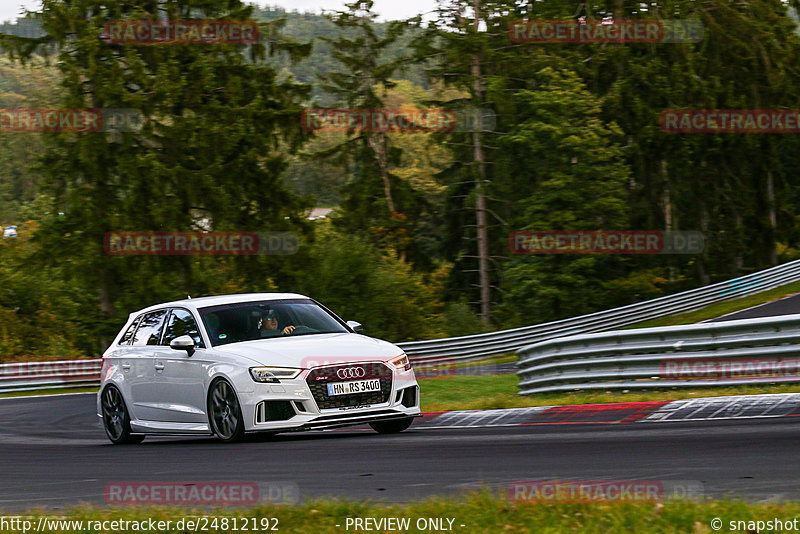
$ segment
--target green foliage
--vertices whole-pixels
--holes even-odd
[[[659,130],[659,112],[674,108],[796,108],[800,97],[800,40],[795,12],[778,0],[747,2],[663,0],[655,4],[584,6],[590,17],[651,18],[697,17],[705,25],[705,40],[692,44],[590,44],[538,45],[509,42],[508,29],[513,20],[575,17],[575,3],[560,0],[524,4],[504,0],[480,1],[480,24],[471,19],[472,0],[444,1],[431,23],[377,23],[369,2],[346,5],[344,11],[326,16],[202,0],[107,2],[100,0],[45,1],[42,15],[0,27],[0,45],[14,58],[0,57],[0,107],[112,107],[141,109],[146,119],[142,131],[122,134],[0,134],[0,225],[19,224],[27,237],[1,242],[0,358],[99,352],[130,310],[172,298],[231,292],[301,289],[345,315],[363,321],[369,333],[398,341],[479,332],[474,303],[479,300],[476,252],[477,183],[486,197],[494,326],[523,325],[639,301],[797,258],[800,253],[800,138],[795,135],[677,135]],[[286,257],[108,257],[101,248],[104,234],[112,230],[201,230],[297,231],[302,243],[298,254]],[[508,251],[508,232],[524,229],[584,229],[699,230],[706,235],[707,250],[698,256],[514,256]],[[299,127],[302,108],[336,104],[352,107],[442,106],[493,110],[498,123],[477,133],[486,164],[476,164],[475,133],[468,128],[433,134],[347,132],[309,135]],[[258,18],[266,41],[253,46],[121,46],[98,38],[105,20],[157,18],[157,8],[171,18]],[[314,202],[334,207],[333,228],[305,220]],[[37,327],[61,321],[67,328]],[[38,55],[50,51],[50,66]]]
[[[8,133],[0,134],[0,227],[18,223],[21,217],[20,208],[23,203],[32,201],[42,181],[42,177],[36,166],[36,155],[42,151],[42,134],[32,133]],[[16,65],[4,56],[0,54],[0,108],[45,107],[51,106],[56,100],[56,92],[55,87],[59,79],[57,71],[40,60],[31,61],[27,68]]]
[[[84,355],[75,348],[83,342],[90,342],[85,337],[86,329],[80,318],[78,303],[80,299],[79,291],[64,280],[64,270],[57,266],[43,270],[33,267],[36,263],[34,257],[37,253],[37,243],[31,237],[37,228],[33,220],[19,226],[19,237],[15,239],[7,238],[0,241],[0,329],[0,362],[30,359],[33,355],[37,359],[68,359]]]
[[[465,302],[451,302],[446,305],[441,317],[441,321],[448,337],[455,337],[483,333],[489,330],[481,321],[477,313]]]
[[[528,162],[539,162],[524,178],[537,185],[532,195],[519,201],[520,215],[511,220],[515,228],[530,230],[560,230],[623,229],[629,225],[626,209],[626,185],[630,173],[624,161],[620,130],[614,123],[606,124],[600,119],[601,102],[587,91],[576,73],[545,67],[532,78],[536,90],[520,89],[513,94],[518,120],[510,134],[500,138],[503,145]],[[508,261],[502,285],[507,293],[497,313],[507,322],[522,324],[575,315],[608,307],[621,294],[609,292],[604,282],[626,274],[626,260],[618,256],[577,256],[552,255],[548,256],[517,256]]]
[[[328,106],[334,103],[334,96],[327,92],[318,81],[319,76],[342,71],[342,64],[333,57],[338,48],[333,44],[339,38],[347,35],[348,31],[338,26],[326,16],[307,12],[289,11],[277,6],[269,6],[254,10],[253,18],[270,21],[281,19],[286,20],[282,30],[283,34],[297,41],[313,43],[313,53],[298,63],[292,63],[285,54],[277,54],[269,60],[271,64],[291,75],[301,83],[314,84],[311,97],[319,105]],[[389,43],[378,53],[378,62],[391,62],[399,59],[407,54],[407,46],[414,32],[410,32]],[[403,64],[402,73],[404,78],[419,86],[426,87],[427,81],[421,65]],[[390,30],[391,24],[374,21],[371,25],[377,38],[384,39]]]
[[[401,259],[407,260],[420,269],[432,269],[434,264],[425,253],[423,240],[416,239],[417,234],[423,237],[431,220],[429,202],[423,191],[415,189],[413,181],[400,179],[394,170],[402,161],[402,151],[388,132],[348,130],[341,143],[326,150],[324,154],[350,170],[353,178],[341,187],[341,207],[334,219],[340,230],[369,240],[386,250],[395,250]],[[409,26],[396,22],[389,24],[385,36],[378,36],[373,20],[378,16],[372,11],[373,2],[368,1],[345,4],[347,9],[327,16],[342,32],[336,39],[322,37],[334,48],[333,55],[343,69],[320,76],[322,88],[335,98],[337,105],[350,109],[385,109],[387,92],[396,86],[393,76],[402,67],[403,59],[381,60],[387,49],[395,44],[407,30]]]
[[[308,87],[278,80],[275,70],[263,62],[271,49],[303,51],[280,39],[277,20],[261,29],[270,35],[269,49],[262,43],[248,47],[247,58],[236,45],[129,46],[107,43],[99,39],[105,19],[158,18],[156,7],[172,19],[183,19],[190,9],[199,18],[248,19],[251,9],[232,1],[223,9],[203,1],[137,2],[109,7],[102,1],[86,0],[73,3],[47,3],[39,21],[43,29],[58,46],[56,65],[61,75],[60,107],[69,108],[131,108],[140,110],[146,119],[141,132],[120,133],[46,134],[40,169],[46,177],[45,189],[54,196],[53,212],[62,211],[64,216],[41,218],[38,236],[44,264],[51,265],[66,257],[69,263],[68,280],[93,298],[80,299],[83,319],[97,338],[109,340],[131,309],[174,297],[228,289],[269,288],[276,281],[290,283],[303,257],[235,257],[225,261],[212,258],[170,257],[107,257],[102,248],[106,232],[123,230],[188,231],[209,227],[221,231],[307,231],[302,215],[309,203],[286,190],[278,178],[286,165],[284,154],[296,150],[305,137],[299,126],[300,100],[308,96]],[[14,49],[19,54],[26,54],[25,46]]]
[[[630,497],[586,502],[564,499],[561,490],[548,499],[545,492],[540,493],[545,501],[512,500],[509,487],[487,486],[446,497],[436,496],[400,504],[388,504],[375,500],[316,499],[297,504],[262,504],[253,507],[221,508],[215,510],[207,523],[232,529],[244,520],[255,518],[270,520],[267,525],[276,525],[295,534],[334,534],[341,531],[346,519],[374,518],[376,522],[386,518],[408,519],[408,533],[432,532],[428,520],[439,519],[445,529],[450,525],[444,519],[453,521],[453,530],[459,528],[476,534],[517,533],[537,532],[543,534],[572,533],[579,534],[645,532],[649,534],[675,534],[679,533],[712,534],[711,521],[717,518],[724,532],[776,532],[780,530],[764,530],[769,521],[774,526],[777,520],[789,526],[800,511],[800,504],[789,501],[756,503],[696,496],[695,499],[665,496],[662,502],[635,499],[636,492]],[[172,506],[111,508],[107,507],[82,506],[59,512],[67,523],[82,524],[99,531],[100,526],[116,520],[145,525],[149,522],[166,526],[165,533],[178,533],[187,531],[186,521],[202,515],[202,509]],[[34,523],[50,517],[38,509],[26,513],[26,519]],[[548,480],[547,475],[538,475],[529,479]],[[65,529],[65,534],[77,533],[78,529]]]
[[[413,271],[408,264],[397,259],[395,255],[385,253],[358,236],[338,233],[325,221],[317,225],[315,241],[309,254],[309,263],[304,273],[303,281],[297,286],[300,292],[313,296],[346,320],[355,320],[363,324],[368,335],[398,342],[419,339],[429,339],[444,336],[445,332],[438,317],[440,308],[436,285]]]

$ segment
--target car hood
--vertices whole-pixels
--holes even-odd
[[[353,333],[337,333],[335,334],[317,334],[293,337],[284,337],[235,343],[216,347],[213,349],[223,353],[247,358],[263,365],[300,368],[306,369],[322,365],[375,360],[385,361],[401,354],[403,350],[388,342]]]

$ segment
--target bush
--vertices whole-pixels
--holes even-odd
[[[311,263],[305,276],[300,277],[300,291],[320,301],[346,320],[356,320],[364,325],[365,331],[368,335],[395,342],[443,337],[447,334],[442,330],[436,286],[425,281],[421,275],[414,273],[409,265],[359,238],[336,233],[328,223],[323,222],[318,227],[315,240],[310,250]]]

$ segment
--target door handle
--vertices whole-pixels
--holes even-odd
[[[155,369],[158,371],[163,371],[165,367],[166,366],[162,363],[156,363],[155,365]]]
[[[124,372],[125,371],[129,371],[131,368],[131,364],[127,363],[122,363],[121,366]]]

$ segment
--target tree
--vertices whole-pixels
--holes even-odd
[[[335,155],[342,161],[347,161],[355,178],[343,188],[342,210],[338,222],[342,227],[353,230],[364,227],[365,223],[375,230],[374,238],[397,250],[401,258],[406,258],[410,243],[411,233],[406,209],[413,211],[412,205],[423,202],[422,198],[393,175],[392,168],[400,162],[401,151],[393,145],[388,132],[357,129],[348,132],[347,139],[341,144],[326,151],[325,156]],[[407,27],[399,23],[390,24],[384,37],[377,36],[374,20],[377,16],[372,10],[373,2],[369,0],[346,4],[347,10],[327,16],[342,32],[337,38],[321,37],[333,48],[333,56],[344,67],[343,71],[327,73],[321,77],[323,89],[335,97],[337,105],[350,109],[378,110],[384,108],[383,95],[396,84],[391,78],[403,64],[402,59],[381,60],[387,49],[396,43]],[[382,195],[378,195],[375,181],[381,183]]]
[[[530,81],[536,89],[514,91],[512,97],[517,121],[512,132],[500,137],[501,148],[528,163],[526,174],[516,175],[517,181],[526,180],[536,184],[535,190],[519,201],[520,214],[509,221],[515,228],[531,230],[616,230],[630,228],[627,206],[630,171],[625,161],[622,130],[615,124],[601,121],[601,102],[589,92],[575,72],[544,67]],[[507,262],[503,277],[504,301],[497,312],[508,322],[527,325],[536,320],[574,316],[603,306],[619,298],[619,294],[609,295],[604,285],[609,281],[626,277],[628,261],[616,256],[577,255],[517,256]]]
[[[396,342],[412,340],[440,338],[445,335],[444,326],[438,317],[442,309],[436,296],[439,290],[435,281],[431,282],[412,270],[409,264],[381,250],[367,240],[353,235],[339,233],[326,221],[322,221],[317,228],[318,239],[311,248],[308,275],[300,286],[302,292],[313,295],[346,320],[352,319],[363,323],[368,335]]]
[[[473,110],[477,113],[487,105],[484,97],[485,73],[482,67],[489,60],[486,41],[480,29],[486,15],[481,9],[482,1],[467,2],[463,0],[456,0],[447,4],[440,4],[437,13],[437,18],[413,43],[418,61],[430,64],[429,74],[435,79],[458,88],[467,94]],[[474,202],[477,267],[479,295],[478,300],[481,318],[484,326],[491,322],[491,284],[489,276],[489,239],[486,215],[487,211],[485,190],[487,181],[486,156],[482,133],[479,128],[469,132],[466,139],[459,138],[455,143],[463,148],[468,142],[472,152],[468,157],[459,149],[454,150],[453,166],[442,173],[441,178],[464,175],[461,171],[468,171],[474,184],[472,192]],[[456,257],[475,256],[464,251],[460,243],[456,247]],[[463,13],[471,7],[472,11],[471,19]],[[452,106],[452,102],[439,102],[444,106]]]
[[[108,257],[103,250],[103,236],[111,230],[199,230],[203,220],[214,230],[283,230],[308,231],[301,214],[308,204],[287,191],[279,180],[285,165],[285,153],[296,149],[306,137],[300,127],[300,100],[308,96],[309,87],[277,79],[277,71],[264,63],[267,53],[285,51],[298,59],[311,48],[280,39],[280,21],[260,26],[262,41],[243,50],[239,45],[120,45],[101,39],[105,22],[119,20],[249,19],[252,9],[235,0],[222,4],[198,0],[140,0],[115,5],[101,0],[44,1],[43,11],[36,15],[47,36],[37,39],[4,36],[2,44],[24,61],[39,44],[52,41],[57,47],[57,66],[63,77],[61,108],[135,108],[145,117],[142,131],[117,134],[101,132],[48,134],[42,161],[48,188],[63,216],[43,220],[37,237],[44,252],[40,260],[50,264],[69,261],[69,279],[94,296],[82,313],[93,319],[101,345],[115,332],[120,320],[130,310],[152,302],[204,292],[221,284],[213,277],[224,264],[224,278],[255,289],[269,288],[276,283],[291,283],[303,262],[302,255],[291,257],[238,257],[227,259],[180,257]],[[280,142],[284,153],[276,151]]]

